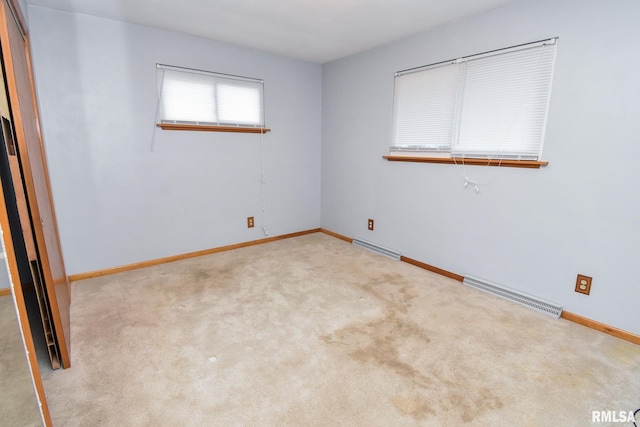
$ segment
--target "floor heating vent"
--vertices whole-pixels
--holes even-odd
[[[356,238],[353,240],[353,244],[369,250],[391,258],[395,260],[400,260],[400,256],[401,256],[400,252],[387,248],[381,246],[371,242]]]
[[[562,312],[562,307],[555,303],[551,302],[496,284],[480,279],[469,276],[465,276],[463,282],[464,284],[490,293],[500,297],[517,303],[537,311],[555,318],[559,318]]]

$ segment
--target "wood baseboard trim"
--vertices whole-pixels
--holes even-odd
[[[76,274],[68,276],[69,282],[73,282],[133,270],[172,262],[201,256],[257,245],[320,232],[320,228],[314,229],[277,236],[276,236],[214,248],[161,258],[115,267],[89,272]]]
[[[331,231],[323,228],[319,230],[323,233],[339,239],[345,241],[349,243],[353,243],[353,239],[348,237]]]
[[[427,264],[401,255],[400,260],[402,261],[424,269],[441,275],[461,282],[464,280],[464,276]]]
[[[401,256],[400,260],[418,267],[441,275],[462,282],[464,277],[455,273],[421,262],[405,256]],[[340,239],[349,243],[353,243],[353,239],[349,237],[339,234],[323,228],[320,229],[321,232],[336,238]]]
[[[640,336],[627,331],[616,328],[590,319],[564,310],[561,314],[561,318],[604,333],[640,346]]]
[[[9,288],[2,288],[4,289],[0,289],[0,297],[5,296],[11,295],[11,289]]]
[[[314,229],[261,239],[230,245],[161,258],[122,266],[68,276],[69,282],[73,282],[157,265],[241,248],[287,239],[320,232],[352,244],[353,239],[323,228]],[[640,336],[590,319],[567,311],[562,311],[561,318],[635,344],[640,346]],[[461,282],[464,280],[463,276],[401,255],[400,260],[418,267]],[[10,288],[0,289],[0,296],[12,295]]]

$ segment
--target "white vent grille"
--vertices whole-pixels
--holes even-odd
[[[463,282],[464,284],[490,293],[500,297],[517,303],[530,308],[541,313],[548,315],[555,318],[559,318],[562,312],[562,307],[555,303],[547,301],[537,297],[496,284],[480,279],[469,276],[465,276]]]
[[[353,240],[353,244],[369,250],[391,258],[395,260],[400,260],[400,256],[401,256],[400,252],[387,248],[381,246],[371,242],[370,242],[357,238]]]

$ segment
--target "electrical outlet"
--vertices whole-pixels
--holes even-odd
[[[374,220],[372,219],[368,219],[368,230],[373,231],[374,229]]]
[[[253,228],[255,224],[254,223],[254,217],[248,217],[247,220],[247,227],[249,228]]]
[[[579,274],[578,273],[576,282],[575,291],[582,294],[589,295],[592,282],[592,277],[587,276]]]

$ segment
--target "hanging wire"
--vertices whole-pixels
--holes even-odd
[[[261,205],[263,221],[262,229],[265,236],[268,236],[267,223],[267,200],[266,191],[265,168],[265,151],[264,147],[265,143],[266,123],[266,105],[264,93],[264,81],[259,80],[262,85],[262,119],[260,125],[260,170],[261,192]],[[163,90],[165,69],[178,68],[184,70],[188,70],[195,72],[204,73],[204,71],[179,67],[168,66],[161,64],[157,64],[157,69],[161,71],[161,77],[158,95],[154,125],[151,144],[151,150],[153,153],[155,146],[155,138],[159,113],[161,104]],[[248,80],[250,79],[243,77],[238,78]],[[251,79],[249,80],[258,81],[257,79]]]
[[[166,70],[162,69],[161,74],[161,78],[158,95],[158,99],[156,109],[155,117],[153,125],[153,129],[150,149],[153,153],[155,146],[155,139],[157,127],[158,119],[162,97],[164,82],[164,74]]]
[[[505,152],[501,149],[504,145],[507,136],[522,113],[526,102],[530,97],[530,92],[533,85],[533,78],[543,56],[544,52],[540,47],[535,66],[533,66],[529,75],[526,91],[509,125],[503,134],[501,138],[498,138],[499,142],[498,149],[493,152],[488,158],[487,167],[491,166],[492,162],[497,159],[498,163],[495,167],[496,169],[491,172],[494,178],[505,157]],[[462,177],[464,180],[464,186],[465,190],[471,183],[476,193],[480,193],[480,185],[485,183],[485,178],[489,172],[485,169],[481,174],[479,179],[470,179],[466,169],[464,152],[462,153],[461,164],[457,163],[456,158],[452,152],[452,157],[456,166],[462,165]],[[466,66],[463,74],[466,76]],[[499,156],[493,155],[497,153],[501,153]],[[458,121],[459,126],[459,114],[457,114]]]
[[[261,191],[263,219],[263,223],[262,227],[264,235],[268,237],[267,222],[267,205],[266,192],[265,169],[265,163],[264,144],[265,140],[266,118],[266,107],[264,91],[264,83],[263,81],[262,106],[262,117],[260,133],[261,133],[260,147],[261,157]]]

